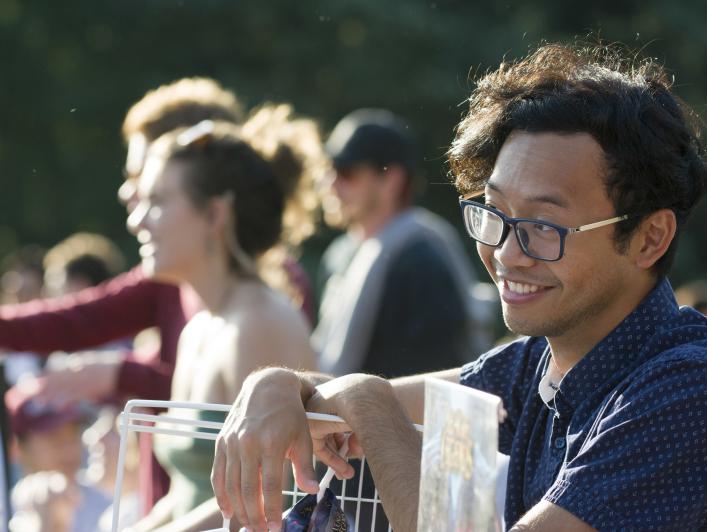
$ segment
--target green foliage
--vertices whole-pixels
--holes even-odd
[[[422,202],[457,222],[455,194],[447,180],[444,154],[471,87],[469,76],[497,65],[504,56],[516,57],[541,40],[566,40],[592,32],[609,41],[621,41],[667,63],[675,74],[678,92],[704,115],[707,88],[707,7],[699,0],[673,2],[624,0],[584,3],[540,1],[474,2],[451,0],[278,0],[250,2],[231,0],[63,0],[0,0],[0,47],[3,69],[0,87],[0,159],[2,163],[3,217],[0,221],[0,255],[18,243],[37,242],[48,246],[78,229],[99,231],[116,240],[135,257],[133,239],[124,231],[124,215],[114,196],[121,179],[124,151],[119,130],[126,109],[149,89],[184,76],[205,75],[219,79],[251,106],[267,101],[291,101],[299,112],[319,118],[325,132],[346,112],[360,106],[385,106],[406,117],[418,135],[425,160],[427,188]],[[707,259],[707,247],[696,243],[704,240],[707,217],[703,209],[684,241],[675,276],[680,280],[704,274],[700,267]]]

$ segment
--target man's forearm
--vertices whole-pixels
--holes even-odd
[[[301,390],[300,392],[302,403],[306,406],[308,400],[316,392],[316,387],[333,379],[333,376],[321,373],[310,371],[297,371],[296,374],[300,381]]]
[[[387,515],[393,528],[400,531],[412,531],[416,529],[422,436],[414,427],[403,405],[397,400],[393,387],[387,382],[381,379],[372,378],[366,382],[356,394],[352,394],[355,404],[346,409],[346,418],[360,442]]]
[[[399,378],[390,381],[394,389],[396,397],[400,403],[405,409],[409,417],[414,423],[423,424],[424,410],[424,382],[427,377],[434,377],[456,383],[460,381],[461,367],[448,370]]]

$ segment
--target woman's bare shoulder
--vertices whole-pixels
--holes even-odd
[[[264,286],[259,290],[250,292],[235,305],[226,317],[235,340],[236,356],[243,357],[243,353],[251,354],[262,361],[261,365],[276,364],[314,369],[314,355],[309,342],[309,327],[305,318],[299,310],[294,307],[286,297]]]

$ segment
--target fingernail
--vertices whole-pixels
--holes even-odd
[[[314,489],[318,490],[319,488],[319,483],[316,481],[312,480],[308,480],[307,483],[309,488],[314,490]]]
[[[267,523],[268,531],[271,532],[277,532],[282,529],[281,528],[278,522],[269,522]]]

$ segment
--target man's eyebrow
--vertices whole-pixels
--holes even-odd
[[[568,209],[569,207],[566,201],[559,197],[555,195],[547,194],[537,194],[539,195],[534,195],[527,198],[526,201],[536,203],[546,203],[554,205],[564,209]],[[489,181],[485,187],[503,196],[503,192],[498,186],[493,183]]]

